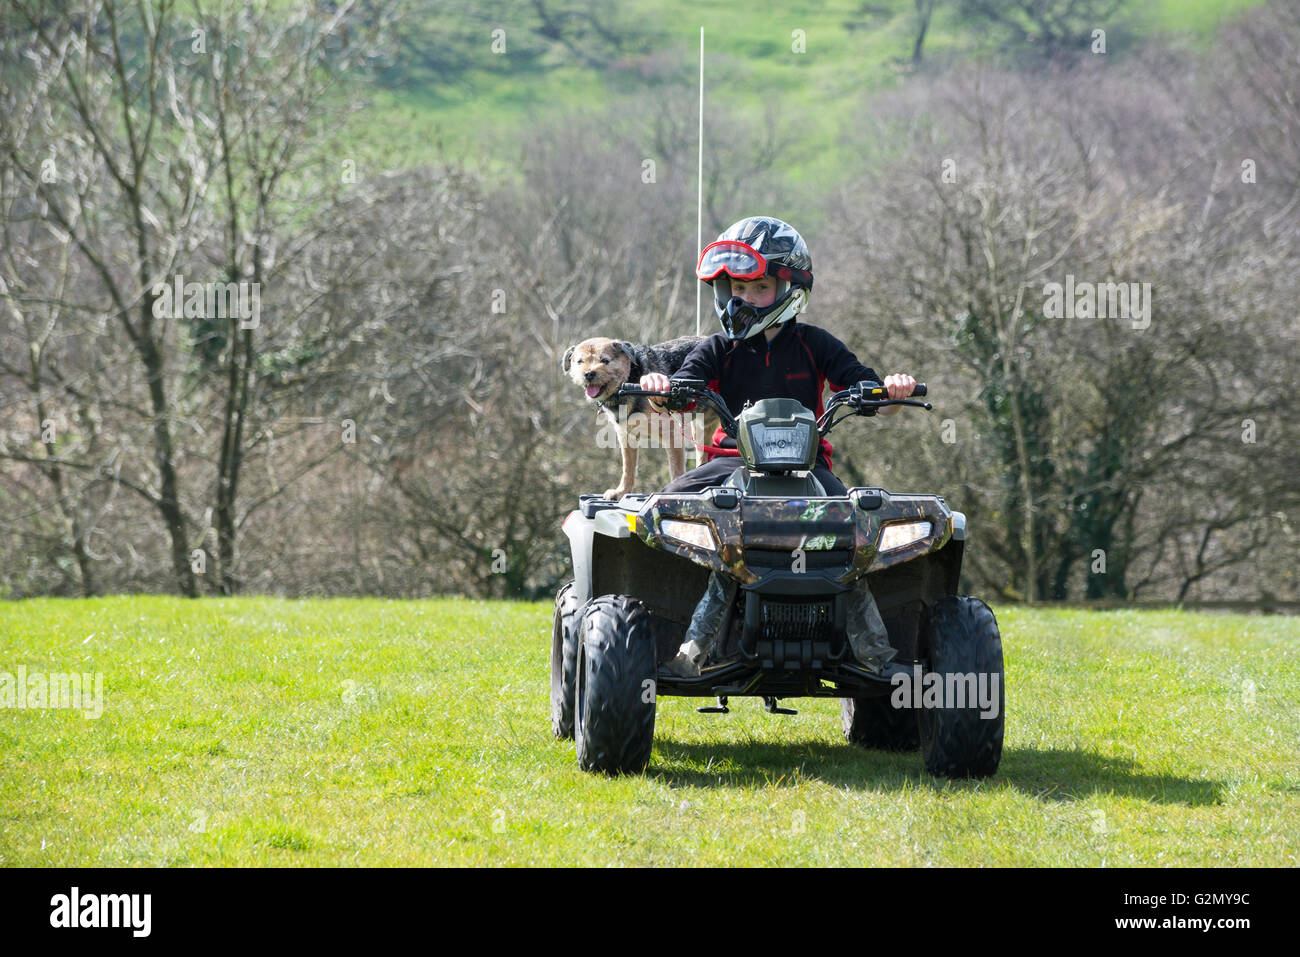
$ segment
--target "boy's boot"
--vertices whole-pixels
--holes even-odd
[[[896,651],[889,643],[889,637],[876,603],[867,581],[864,575],[855,582],[849,596],[846,620],[849,643],[854,656],[861,665],[877,671],[896,655]]]
[[[724,616],[737,595],[738,583],[729,579],[725,581],[716,573],[710,573],[707,589],[694,612],[683,642],[676,657],[665,666],[671,673],[684,677],[693,677],[700,675],[700,667],[714,644]]]

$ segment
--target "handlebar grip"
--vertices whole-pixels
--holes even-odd
[[[850,387],[848,391],[854,398],[868,399],[872,401],[883,401],[889,397],[882,383],[869,380],[864,380]],[[927,385],[919,382],[915,383],[910,397],[923,397],[927,395]]]

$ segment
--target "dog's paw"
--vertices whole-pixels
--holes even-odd
[[[614,488],[605,491],[603,494],[603,498],[612,501],[618,501],[623,495],[627,494],[627,490],[620,488]]]

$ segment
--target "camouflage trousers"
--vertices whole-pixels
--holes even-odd
[[[667,665],[671,672],[684,676],[697,675],[717,639],[725,614],[735,599],[740,584],[711,572],[706,591],[696,608],[677,657]],[[865,575],[855,582],[849,594],[846,622],[849,643],[855,659],[864,666],[875,669],[892,659],[896,653],[889,643],[888,634]]]

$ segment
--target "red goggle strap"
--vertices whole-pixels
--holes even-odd
[[[800,285],[811,289],[813,282],[813,276],[811,272],[779,264],[768,263],[767,275],[789,282],[795,285]]]

